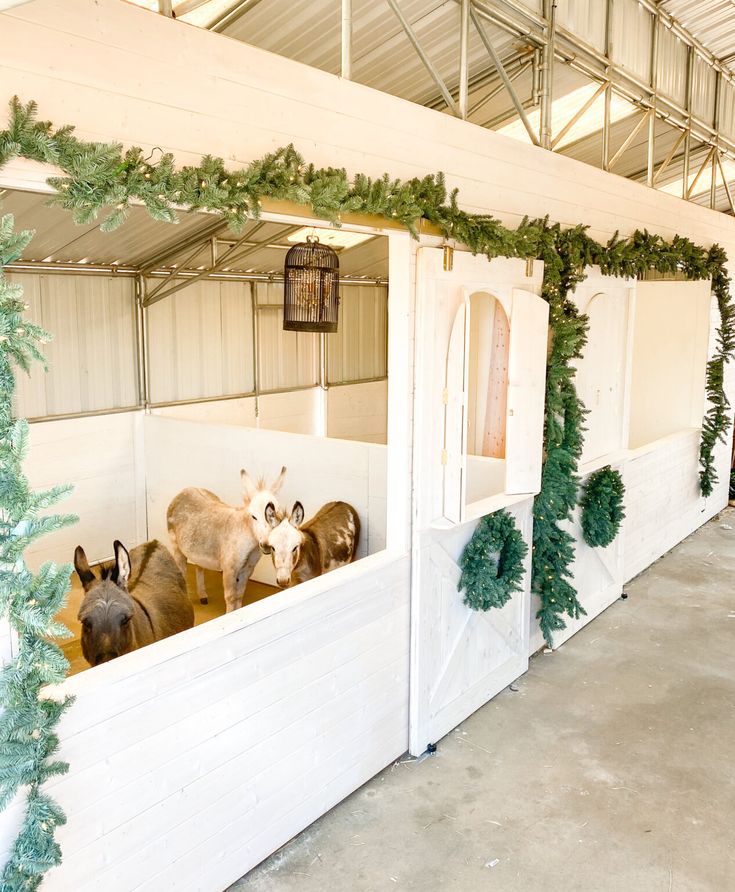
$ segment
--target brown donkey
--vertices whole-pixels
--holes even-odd
[[[266,507],[266,518],[271,528],[267,542],[272,554],[278,585],[283,588],[295,585],[349,563],[354,560],[360,533],[360,521],[356,509],[344,502],[338,501],[325,504],[312,519],[304,523],[304,510],[300,501],[294,504],[291,514],[287,517],[279,513],[273,502]]]
[[[115,561],[101,566],[99,578],[91,569],[81,545],[75,549],[74,564],[85,592],[78,617],[82,624],[81,649],[87,662],[94,666],[192,627],[194,623],[194,612],[188,596],[185,581],[170,553],[159,541],[153,540],[132,549],[130,554],[118,540],[114,544]]]
[[[167,514],[168,530],[174,557],[181,571],[185,576],[187,561],[196,566],[197,588],[201,603],[207,603],[203,569],[222,572],[226,611],[230,612],[241,607],[247,583],[263,551],[267,553],[266,542],[270,527],[265,518],[265,511],[268,504],[277,505],[276,495],[282,485],[287,470],[284,466],[275,481],[269,487],[262,478],[256,484],[245,470],[241,470],[245,506],[231,506],[221,501],[214,493],[202,488],[188,488],[181,491],[170,503]]]

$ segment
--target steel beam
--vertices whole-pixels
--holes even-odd
[[[483,107],[493,99],[501,92],[506,89],[503,81],[490,90],[490,92],[476,103],[468,112],[468,117],[472,117]],[[514,71],[509,74],[509,80],[514,81],[524,73],[532,63],[527,61]]]
[[[221,33],[258,5],[262,0],[238,0],[222,13],[216,16],[207,26],[208,29],[218,33]]]
[[[602,93],[608,89],[608,83],[601,83],[598,88],[571,117],[555,136],[551,143],[551,149],[553,150],[574,126],[592,106]]]
[[[721,155],[718,151],[716,154],[717,161],[722,179],[723,184],[731,211],[735,216],[735,204],[733,200],[733,196],[730,188],[722,162]]]
[[[178,292],[192,284],[217,272],[222,271],[225,264],[238,261],[249,255],[253,254],[271,241],[279,239],[298,228],[293,224],[280,229],[268,239],[248,246],[245,250],[240,250],[243,243],[249,239],[266,224],[260,222],[256,228],[234,244],[218,258],[217,262],[210,268],[201,271],[189,278],[163,291],[157,288],[154,295],[147,295],[143,306],[147,307]]]
[[[352,0],[341,0],[341,76],[346,79],[351,79],[352,75]]]
[[[458,104],[460,116],[466,120],[468,113],[469,75],[469,35],[470,13],[470,0],[461,0],[460,17],[460,46],[459,69],[459,91]]]
[[[533,144],[537,146],[541,144],[529,120],[522,103],[516,92],[511,80],[506,71],[485,30],[484,26],[472,7],[469,13],[473,23],[500,77]]]
[[[547,149],[551,149],[553,137],[552,128],[553,84],[556,38],[556,0],[543,0],[543,11],[546,24],[546,41],[542,53],[542,90],[540,108],[540,144]]]
[[[219,216],[215,221],[200,231],[193,234],[179,242],[156,253],[143,260],[140,265],[141,272],[146,275],[150,269],[160,267],[166,260],[187,250],[196,244],[200,246],[204,244],[214,235],[227,228],[227,224]]]
[[[659,166],[654,175],[652,184],[654,188],[658,180],[675,156],[676,152],[681,145],[687,135],[687,131],[683,130],[677,139],[664,160]]]
[[[658,61],[658,38],[660,23],[659,15],[654,15],[651,38],[650,59],[650,80],[652,89],[651,102],[651,112],[649,120],[647,147],[647,168],[646,183],[649,187],[653,187],[655,156],[655,140],[657,93]]]
[[[637,135],[653,114],[653,109],[649,109],[643,113],[641,117],[631,132],[610,160],[609,169],[612,170],[615,165],[630,145]]]
[[[396,0],[386,0],[399,21],[405,33],[417,54],[424,65],[440,91],[447,105],[454,115],[460,117],[459,110],[444,81],[425,52],[411,25],[405,17]]]
[[[707,154],[692,183],[687,189],[685,199],[690,200],[694,192],[695,187],[699,180],[705,168],[707,167],[716,151],[715,147],[712,147]]]

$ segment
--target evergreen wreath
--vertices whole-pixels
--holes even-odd
[[[461,576],[458,591],[464,591],[464,603],[472,609],[483,611],[504,606],[516,591],[522,590],[523,564],[528,548],[510,513],[502,510],[482,518],[465,548],[460,559]]]
[[[726,443],[730,407],[724,389],[725,366],[735,351],[735,307],[731,300],[726,254],[718,244],[707,249],[677,236],[669,242],[644,230],[601,244],[590,238],[584,225],[565,230],[547,219],[525,220],[512,231],[490,215],[468,213],[458,206],[457,189],[448,193],[442,173],[403,181],[387,176],[375,179],[357,173],[350,179],[344,169],[309,166],[291,144],[237,169],[227,169],[222,159],[206,155],[198,165],[176,169],[172,153],[146,154],[142,148],[81,141],[69,125],[55,130],[50,122],[38,121],[36,103],[12,98],[7,129],[0,131],[0,166],[17,156],[58,166],[64,175],[48,180],[57,192],[50,201],[71,211],[78,222],[90,222],[104,211],[102,230],[111,230],[123,223],[132,203],[142,203],[154,219],[175,223],[177,212],[205,210],[219,213],[235,231],[260,214],[262,198],[285,200],[308,206],[312,215],[338,224],[343,213],[373,214],[400,223],[416,237],[421,219],[430,222],[444,235],[487,257],[540,258],[544,263],[543,297],[549,302],[552,345],[547,367],[542,484],[534,505],[532,589],[541,602],[537,617],[546,641],[551,646],[553,632],[565,628],[564,614],[574,618],[584,613],[572,583],[574,539],[564,526],[577,502],[585,410],[574,385],[574,360],[580,357],[586,341],[587,318],[579,314],[569,296],[583,278],[586,265],[598,264],[604,274],[636,277],[650,269],[665,273],[683,272],[689,279],[711,279],[720,314],[716,351],[706,367],[707,407],[700,444],[700,490],[706,498],[717,483],[714,452],[717,442]],[[54,751],[52,707],[42,706],[34,667],[26,661],[6,674],[1,699],[5,709],[0,747],[0,781],[7,776],[10,790],[27,783],[30,787],[28,815],[5,875],[5,890],[31,888],[57,853],[45,835],[61,818],[50,800],[39,799],[38,787],[46,775],[46,758]],[[26,621],[11,594],[33,584],[22,570],[5,570],[2,608],[23,632],[21,648],[40,649],[62,594],[54,586],[65,587],[64,572],[40,574],[33,623]],[[0,401],[6,420],[0,431],[0,451],[7,456],[15,449],[7,486],[0,486],[0,514],[15,518],[14,500],[26,485],[20,473],[22,425],[9,417],[13,373],[0,364]],[[6,314],[0,304],[1,355],[21,365],[34,349],[32,329],[24,322],[26,335],[15,335],[17,311]],[[29,710],[45,717],[33,759],[19,760],[12,755],[16,732],[22,738]],[[29,540],[22,536],[12,539],[7,527],[2,546],[14,563]],[[46,845],[44,857],[23,858],[34,839]],[[53,672],[44,670],[45,684],[64,675],[57,661]],[[31,529],[40,536],[39,523],[59,523],[63,520],[33,518]],[[28,516],[39,507],[28,495]],[[19,256],[11,250],[4,262]],[[9,780],[22,771],[22,781]]]
[[[592,547],[608,547],[616,537],[625,514],[623,505],[625,489],[620,472],[607,466],[590,475],[579,502],[581,510],[581,524],[585,542]]]

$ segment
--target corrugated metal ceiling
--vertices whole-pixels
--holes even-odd
[[[0,193],[0,212],[14,214],[17,230],[30,229],[36,232],[21,260],[54,263],[80,263],[141,269],[155,261],[156,269],[168,269],[186,262],[186,269],[201,269],[211,264],[212,250],[209,241],[192,257],[196,244],[182,250],[179,246],[199,235],[206,236],[218,222],[216,217],[202,213],[182,213],[178,225],[152,220],[143,207],[132,207],[128,220],[118,229],[110,233],[101,231],[98,223],[77,226],[68,211],[48,205],[48,197],[37,193],[9,190]],[[284,224],[250,222],[243,233],[235,234],[220,222],[217,234],[217,248],[220,258],[233,243],[246,236],[241,250],[250,252],[238,262],[239,249],[233,256],[233,264],[226,264],[223,271],[275,275],[282,274],[286,251],[293,245],[288,240],[288,234],[302,227],[293,225],[284,235]],[[340,270],[343,275],[386,279],[388,271],[387,238],[375,237],[354,247],[340,251]]]
[[[735,60],[735,0],[661,0],[659,6],[668,13],[719,60],[728,63]]]

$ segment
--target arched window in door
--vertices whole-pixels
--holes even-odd
[[[444,397],[445,407],[444,444],[443,517],[452,522],[461,522],[497,510],[497,496],[537,493],[540,481],[543,428],[544,385],[548,330],[548,304],[538,295],[516,288],[505,288],[495,295],[488,289],[467,289],[455,316],[448,347]]]

